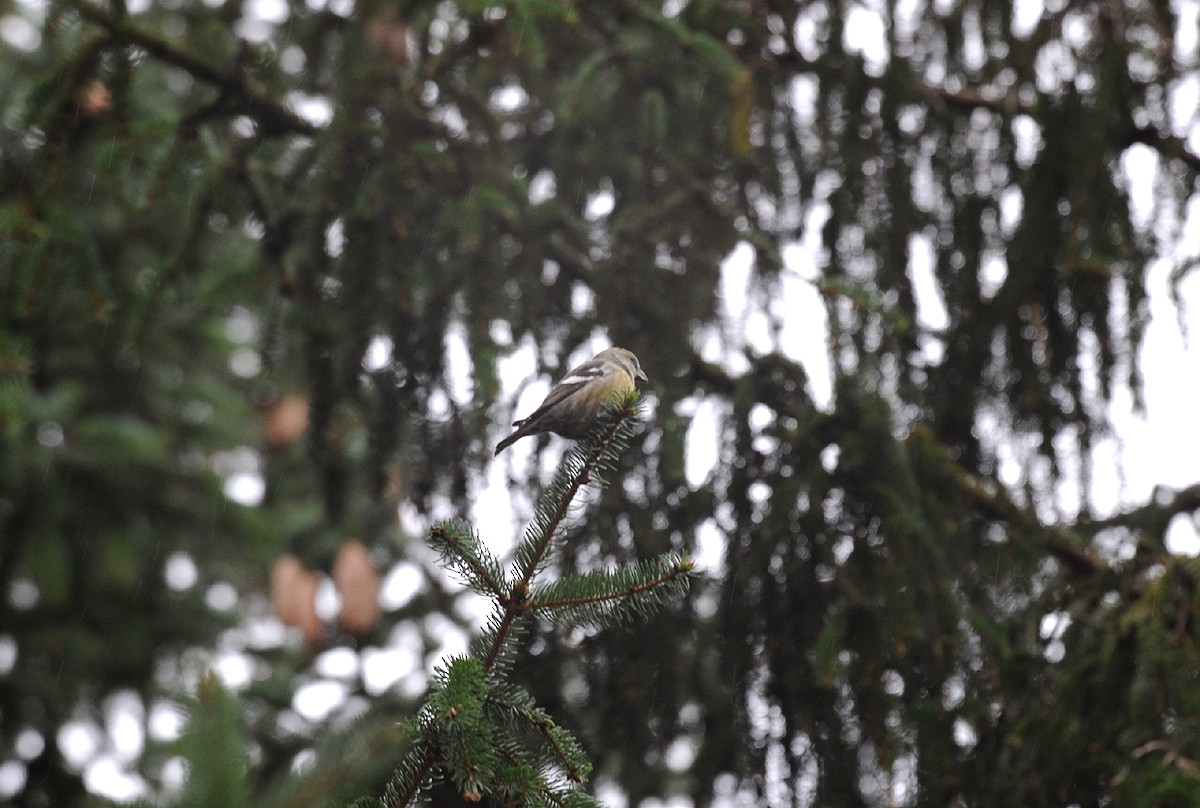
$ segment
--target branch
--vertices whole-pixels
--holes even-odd
[[[580,488],[590,480],[593,472],[605,457],[608,448],[627,420],[636,416],[635,399],[628,396],[624,404],[610,411],[610,416],[600,433],[593,439],[588,439],[571,451],[578,452],[584,444],[591,448],[581,459],[575,471],[557,493],[557,503],[553,512],[541,526],[540,536],[521,569],[519,576],[512,584],[507,596],[501,599],[504,606],[504,612],[492,643],[483,661],[485,669],[490,672],[499,656],[516,617],[525,611],[532,581],[551,546],[553,538]]]
[[[1091,536],[1105,529],[1115,527],[1123,527],[1147,532],[1160,538],[1164,535],[1167,525],[1177,515],[1184,513],[1200,513],[1200,482],[1177,491],[1172,491],[1164,486],[1156,486],[1149,502],[1135,508],[1102,519],[1081,521],[1077,528]]]
[[[694,562],[685,559],[659,576],[616,591],[600,592],[592,594],[573,597],[569,596],[547,599],[535,596],[533,601],[528,602],[527,611],[599,604],[631,598],[670,583],[683,576],[689,575],[694,569]]]
[[[1129,143],[1139,143],[1152,147],[1165,156],[1178,159],[1185,163],[1194,172],[1200,175],[1200,155],[1189,151],[1185,142],[1182,138],[1162,133],[1158,128],[1146,125],[1134,125],[1129,133]]]
[[[243,105],[241,111],[257,120],[266,134],[289,132],[310,136],[318,135],[320,128],[300,117],[282,103],[251,83],[250,79],[238,72],[215,66],[179,46],[159,33],[116,18],[87,0],[69,0],[70,5],[86,20],[107,30],[115,40],[135,45],[160,60],[184,70],[195,78],[217,87],[230,99]]]
[[[1078,575],[1092,575],[1106,569],[1106,565],[1086,547],[1072,531],[1059,525],[1045,525],[1030,511],[1019,506],[1011,500],[1002,488],[994,492],[988,489],[981,480],[967,474],[961,474],[962,491],[988,515],[1018,528],[1021,532],[1037,537],[1049,553],[1064,563]]]
[[[535,525],[527,533],[518,555],[513,581],[501,583],[502,574],[474,544],[476,535],[469,527],[451,522],[434,525],[430,533],[432,545],[473,584],[492,593],[499,607],[489,625],[488,634],[473,649],[470,657],[456,659],[434,677],[434,696],[427,704],[424,744],[410,752],[391,779],[383,802],[393,808],[409,805],[439,762],[439,749],[446,742],[435,737],[437,721],[450,720],[461,749],[457,750],[467,775],[453,774],[466,800],[478,801],[492,786],[479,780],[482,769],[472,759],[472,745],[467,744],[472,721],[481,717],[474,712],[476,690],[482,693],[484,703],[507,706],[496,696],[503,648],[511,639],[519,619],[530,611],[530,587],[576,494],[598,471],[607,469],[625,442],[630,419],[637,418],[637,392],[631,389],[614,401],[605,403],[605,415],[564,460],[549,490],[539,500]],[[542,733],[571,780],[580,784],[591,768],[573,736],[533,705],[531,697],[519,696],[507,707]],[[654,586],[668,584],[691,569],[690,562],[679,562],[680,573],[671,570],[625,587],[616,597],[633,597]],[[522,781],[521,789],[536,788],[548,804],[564,804],[543,777],[534,785]],[[474,736],[481,743],[495,743],[491,737]],[[502,744],[498,752],[507,756]]]
[[[1021,102],[1016,93],[1009,93],[998,97],[990,95],[979,89],[952,90],[924,83],[922,90],[928,96],[945,105],[967,109],[983,108],[1012,115],[1017,114],[1032,114],[1032,105]]]
[[[395,797],[391,802],[392,808],[403,808],[412,802],[420,791],[423,783],[436,762],[437,756],[436,746],[428,736],[424,742],[425,752],[414,770],[409,777],[405,779],[403,791],[395,792]]]
[[[590,765],[583,769],[574,762],[575,756],[583,754],[578,743],[570,732],[556,725],[549,715],[534,705],[531,697],[522,690],[518,698],[503,698],[494,694],[487,696],[487,702],[494,707],[500,708],[530,725],[543,735],[552,748],[557,759],[572,781],[583,784],[590,772]]]
[[[505,610],[500,623],[497,627],[494,640],[483,660],[484,670],[490,672],[495,665],[509,633],[516,618],[522,607],[525,597],[524,592],[518,590],[518,586],[514,585],[512,595],[503,597],[503,601]]]
[[[606,449],[626,420],[636,415],[636,409],[630,404],[612,410],[610,419],[594,443],[592,451],[583,457],[579,467],[559,494],[556,508],[551,516],[542,527],[541,534],[537,545],[526,561],[517,584],[527,590],[551,545],[551,541],[580,488],[590,481],[592,473],[603,459]]]
[[[582,784],[586,779],[586,775],[572,762],[553,731],[555,725],[548,721],[541,721],[536,723],[537,729],[550,744],[556,756],[567,772],[572,781]]]
[[[1000,96],[993,96],[977,89],[952,90],[925,84],[922,88],[926,94],[942,104],[966,109],[982,108],[1009,115],[1022,114],[1032,115],[1034,105],[1020,101],[1016,93],[1011,92]],[[1157,127],[1132,123],[1128,127],[1123,147],[1137,143],[1151,147],[1166,157],[1180,160],[1194,172],[1200,175],[1200,154],[1190,151],[1185,140],[1176,136],[1164,133]]]
[[[496,577],[495,572],[479,556],[478,548],[470,546],[461,540],[459,536],[447,528],[446,523],[438,523],[431,527],[430,532],[431,543],[444,547],[443,556],[447,563],[453,565],[455,561],[461,563],[468,582],[476,582],[494,596],[501,598],[505,596],[504,584]]]

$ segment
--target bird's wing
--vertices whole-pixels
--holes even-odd
[[[533,422],[554,407],[569,397],[587,384],[591,379],[581,379],[571,375],[554,387],[535,411],[528,416],[518,421],[514,422],[513,426],[519,426]]]

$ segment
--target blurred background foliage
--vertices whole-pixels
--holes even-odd
[[[593,754],[597,793],[618,803],[677,797],[698,805],[1194,805],[1200,800],[1199,565],[1164,548],[1170,519],[1200,510],[1200,489],[1166,490],[1132,510],[1090,497],[1090,468],[1115,396],[1139,394],[1150,263],[1173,254],[1176,289],[1191,268],[1177,249],[1196,188],[1196,9],[1191,2],[778,2],[774,0],[415,2],[257,0],[0,2],[0,687],[0,790],[16,806],[79,806],[132,796],[167,805],[320,805],[378,793],[400,752],[396,723],[414,710],[426,671],[479,621],[418,540],[428,520],[478,509],[488,485],[508,484],[512,510],[474,512],[484,534],[516,532],[544,468],[490,453],[515,411],[514,367],[547,380],[609,341],[639,354],[655,405],[614,485],[588,511],[564,564],[580,570],[681,549],[719,557],[685,601],[630,630],[534,636],[516,676]],[[1131,203],[1130,157],[1155,172],[1148,212]],[[746,273],[747,309],[732,305],[734,253]],[[331,686],[331,709],[303,710],[301,693]]]

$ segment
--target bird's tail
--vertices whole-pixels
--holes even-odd
[[[494,454],[495,457],[503,450],[519,439],[525,436],[525,433],[519,429],[510,435],[497,444]]]

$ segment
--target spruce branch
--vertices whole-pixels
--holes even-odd
[[[479,593],[501,598],[505,593],[504,576],[498,560],[480,543],[478,536],[467,523],[457,520],[436,524],[430,530],[429,543],[439,554],[443,562],[461,577],[467,585]]]
[[[437,671],[429,705],[429,729],[437,745],[444,768],[456,774],[456,783],[460,792],[469,799],[486,793],[496,767],[492,727],[485,717],[487,689],[482,666],[478,660],[470,657],[457,657]]]
[[[633,422],[637,417],[637,391],[631,391],[618,395],[608,402],[604,415],[590,433],[566,454],[554,479],[535,507],[534,519],[517,551],[518,582],[527,590],[550,548],[575,496],[582,487],[592,481],[592,475],[613,468],[616,460],[627,445]]]
[[[554,722],[550,715],[536,705],[531,695],[522,688],[512,685],[500,685],[487,697],[488,704],[518,723],[533,729],[545,738],[553,753],[552,763],[565,771],[569,779],[576,783],[583,783],[591,771],[591,764],[574,735]]]
[[[437,750],[432,738],[427,736],[405,756],[394,772],[387,786],[381,804],[393,808],[401,808],[410,804],[428,787],[434,783],[431,775],[437,761]]]
[[[518,618],[524,611],[524,607],[515,603],[511,590],[496,599],[496,607],[489,617],[483,633],[472,643],[472,653],[484,661],[489,677],[497,681],[507,674],[510,669],[518,642],[527,631]]]
[[[507,575],[468,523],[457,519],[432,526],[428,540],[443,562],[477,592],[490,596],[496,604],[469,656],[455,658],[439,666],[431,680],[430,695],[414,722],[414,734],[421,739],[395,772],[385,794],[384,805],[397,808],[410,804],[434,777],[452,781],[464,799],[477,802],[486,798],[505,804],[560,806],[595,806],[596,801],[578,789],[593,769],[578,740],[536,704],[527,691],[504,680],[529,617],[536,613],[560,625],[610,625],[648,612],[685,590],[694,564],[684,556],[670,553],[625,568],[573,575],[536,587],[534,581],[563,536],[565,520],[580,489],[589,484],[603,486],[602,473],[612,469],[629,440],[637,413],[637,391],[628,391],[612,398],[592,431],[566,454],[554,478],[535,506],[534,518],[518,547]],[[542,750],[533,757],[531,744]]]
[[[631,567],[594,572],[559,580],[543,586],[527,602],[527,610],[539,613],[557,625],[568,627],[590,624],[610,625],[626,621],[637,616],[644,616],[673,596],[681,595],[686,589],[694,564],[689,558],[672,553],[667,553],[655,558],[641,562]]]
[[[567,453],[550,485],[540,498],[535,508],[534,519],[516,553],[515,578],[506,596],[500,599],[504,609],[490,647],[485,653],[485,667],[490,670],[501,656],[501,651],[516,618],[527,610],[527,602],[533,580],[552,547],[575,496],[599,471],[611,468],[626,446],[638,413],[637,407],[638,393],[633,390],[616,395],[606,406],[604,414],[590,433]]]
[[[1093,536],[1102,530],[1114,527],[1122,527],[1138,530],[1161,543],[1171,521],[1180,514],[1200,514],[1200,482],[1181,489],[1173,490],[1165,486],[1156,486],[1150,498],[1145,504],[1101,518],[1081,520],[1078,529],[1086,535]]]
[[[1104,570],[1107,565],[1066,526],[1044,524],[1033,512],[1018,505],[1003,488],[998,486],[993,491],[979,478],[963,473],[961,477],[961,489],[980,510],[993,518],[1018,528],[1018,535],[1032,537],[1052,555],[1078,575],[1092,575]]]

